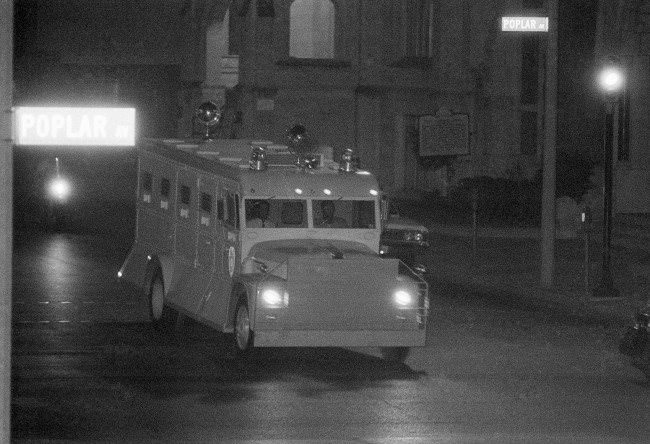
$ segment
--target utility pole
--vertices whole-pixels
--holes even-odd
[[[13,194],[12,130],[13,62],[13,0],[0,0],[0,378],[0,443],[10,442],[11,369],[11,314],[12,306],[11,302],[12,276],[12,204]]]
[[[558,56],[557,52],[558,42],[558,0],[547,0],[547,13],[549,17],[549,27],[547,39],[546,58],[545,101],[545,131],[543,161],[543,180],[541,226],[541,286],[549,288],[554,285],[555,253],[555,204],[556,182],[556,144],[557,122],[557,72]]]

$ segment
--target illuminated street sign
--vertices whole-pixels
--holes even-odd
[[[549,21],[548,17],[502,17],[501,22],[501,30],[508,32],[548,32],[549,28]]]
[[[45,145],[122,146],[135,146],[135,108],[86,108],[64,107],[15,107],[14,112],[13,138],[16,145]]]

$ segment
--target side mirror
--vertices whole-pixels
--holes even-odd
[[[427,269],[425,265],[421,264],[414,264],[413,267],[413,271],[420,276],[422,276],[426,274],[427,273]]]

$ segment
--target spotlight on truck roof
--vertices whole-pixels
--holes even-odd
[[[210,101],[206,101],[201,104],[196,110],[195,115],[205,126],[204,140],[210,140],[210,127],[211,127],[219,123],[221,117],[221,113],[219,109],[216,104]]]
[[[347,173],[356,172],[358,168],[355,160],[353,150],[348,147],[344,152],[341,158],[341,162],[339,167],[339,171]]]

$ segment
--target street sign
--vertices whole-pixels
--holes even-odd
[[[548,32],[549,28],[549,21],[548,17],[502,17],[501,22],[501,30],[505,32]]]
[[[62,146],[66,145],[85,146],[133,146],[135,142],[135,108],[129,108],[34,107],[33,107],[14,107],[14,114],[13,137],[15,145],[51,145]]]

